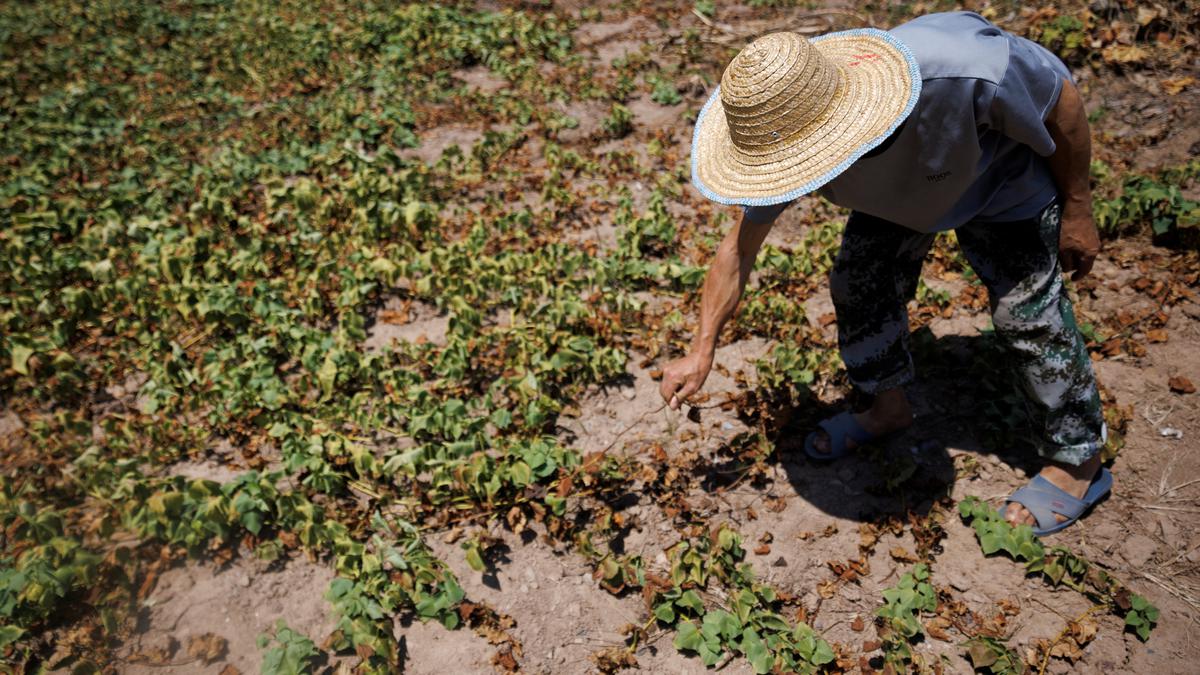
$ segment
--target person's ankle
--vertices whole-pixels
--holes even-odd
[[[872,405],[866,412],[866,417],[876,426],[883,429],[893,429],[904,428],[912,424],[912,413],[911,406],[902,389],[898,388],[878,394]]]
[[[907,397],[902,388],[896,388],[882,393],[876,399],[874,407],[882,418],[894,421],[910,421],[912,416],[911,406]]]
[[[1089,480],[1099,471],[1102,462],[1098,453],[1097,455],[1078,465],[1076,465],[1060,462],[1053,462],[1049,466],[1055,468],[1064,473],[1077,480]]]

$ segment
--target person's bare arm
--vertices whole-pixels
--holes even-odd
[[[1058,101],[1046,120],[1046,125],[1056,145],[1056,150],[1049,158],[1049,165],[1056,184],[1064,199],[1059,247],[1060,262],[1065,272],[1073,272],[1072,278],[1078,281],[1089,273],[1101,245],[1093,217],[1090,183],[1089,179],[1091,148],[1089,127],[1083,103],[1074,85],[1065,78]]]
[[[719,335],[724,325],[732,316],[741,297],[759,251],[772,223],[752,224],[744,217],[731,229],[718,248],[703,284],[699,323],[688,354],[668,364],[664,369],[660,389],[661,396],[674,409],[701,388],[711,369]]]

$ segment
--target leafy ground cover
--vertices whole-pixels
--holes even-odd
[[[843,214],[815,201],[788,213],[770,239],[705,395],[681,415],[663,409],[655,394],[658,367],[686,347],[705,262],[735,211],[715,208],[687,186],[690,124],[726,60],[753,35],[785,27],[808,33],[896,21],[950,4],[802,6],[798,3],[491,6],[224,1],[154,4],[113,0],[6,5],[0,13],[0,178],[0,397],[0,541],[0,652],[6,668],[122,672],[254,671],[442,672],[451,658],[458,672],[769,671],[1183,671],[1200,605],[1195,509],[1200,463],[1183,450],[1200,435],[1192,378],[1197,377],[1196,128],[1176,123],[1197,114],[1195,6],[1181,2],[1148,9],[1118,2],[1027,9],[1005,2],[970,6],[1058,51],[1074,68],[1094,121],[1098,221],[1110,242],[1094,276],[1073,289],[1106,396],[1117,495],[1051,546],[995,520],[980,500],[1007,494],[1030,468],[1023,409],[987,330],[986,295],[947,236],[933,250],[911,317],[920,369],[917,428],[835,467],[808,464],[795,451],[807,428],[850,395],[838,365],[826,280]]]

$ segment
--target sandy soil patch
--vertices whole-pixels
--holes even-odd
[[[255,642],[260,634],[273,634],[277,620],[284,619],[290,628],[306,635],[319,646],[335,627],[332,608],[323,596],[334,576],[331,565],[295,558],[271,567],[254,560],[240,559],[227,567],[219,568],[205,562],[189,562],[170,569],[161,575],[154,590],[144,602],[135,634],[117,654],[124,662],[121,672],[130,674],[219,672],[224,665],[230,665],[243,673],[259,672],[263,654]],[[211,633],[224,641],[226,646],[222,656],[207,667],[189,658],[187,650],[189,639]],[[136,663],[138,653],[148,653],[158,648],[170,656],[167,664]],[[328,665],[336,665],[336,656]]]

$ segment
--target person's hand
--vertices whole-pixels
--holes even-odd
[[[671,362],[664,367],[660,387],[660,393],[663,399],[673,409],[677,409],[689,397],[700,389],[705,381],[712,367],[713,358],[711,354],[694,350],[687,355]]]
[[[1091,213],[1087,206],[1072,210],[1064,210],[1061,226],[1059,248],[1059,260],[1064,271],[1073,272],[1071,280],[1078,281],[1084,278],[1091,270],[1095,259],[1101,248],[1100,238]]]

